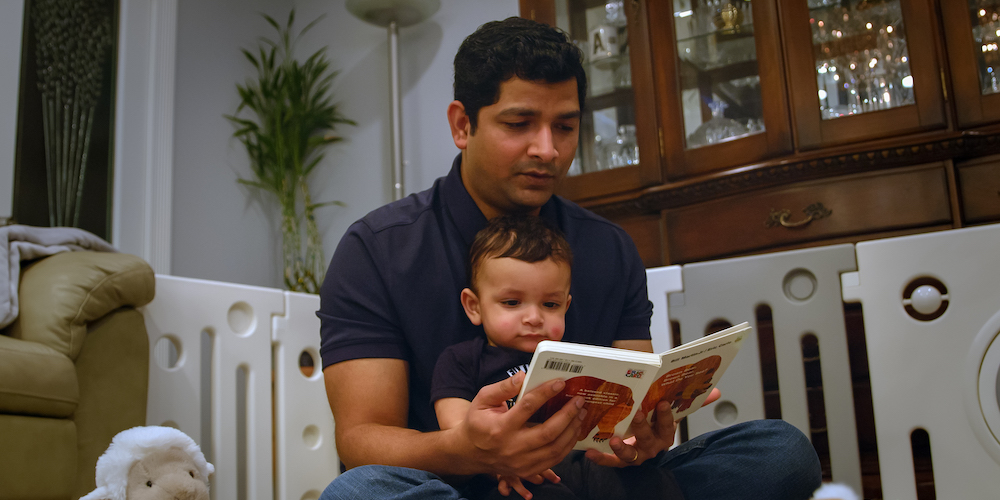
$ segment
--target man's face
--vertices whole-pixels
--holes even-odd
[[[491,344],[532,353],[541,340],[561,340],[565,326],[565,314],[570,302],[570,266],[564,262],[558,262],[552,259],[531,263],[512,258],[488,258],[482,262],[477,281],[478,295],[469,289],[463,290],[462,301],[468,315],[473,324],[482,325]]]
[[[488,219],[506,213],[536,213],[551,196],[573,161],[578,142],[580,111],[576,80],[572,79],[558,83],[532,82],[515,77],[501,84],[498,103],[480,108],[476,132],[472,133],[471,126],[462,106],[456,100],[449,108],[449,115],[456,144],[463,152],[461,171],[464,185],[480,209]]]

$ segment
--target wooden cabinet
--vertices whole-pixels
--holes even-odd
[[[620,33],[631,72],[631,86],[591,95],[581,137],[581,158],[593,157],[598,120],[616,117],[619,124],[635,125],[640,163],[620,168],[585,168],[565,182],[559,193],[628,228],[642,246],[646,263],[670,264],[937,229],[1000,220],[1000,161],[979,159],[1000,153],[1000,78],[993,75],[1000,65],[1000,0],[626,0],[617,5],[613,0],[521,0],[522,14],[563,27],[589,51],[590,33],[603,22],[604,9],[618,9],[628,18]],[[800,220],[802,210],[817,201],[838,214],[797,229],[762,229],[770,209],[790,211],[788,222]],[[745,133],[725,131],[706,142],[703,127],[717,117],[724,126],[744,126]],[[907,190],[934,203],[919,207]],[[600,117],[600,109],[616,110]]]
[[[963,221],[968,224],[990,223],[1000,221],[1000,156],[991,156],[956,164],[956,166]]]
[[[927,0],[863,0],[848,2],[821,0],[781,2],[781,26],[788,42],[785,47],[797,149],[805,150],[942,128],[946,126],[941,64],[938,55],[939,32],[933,14],[933,3]]]
[[[945,166],[939,163],[902,169],[864,173],[806,182],[682,207],[664,211],[665,230],[670,236],[667,250],[671,260],[686,262],[710,259],[774,248],[831,240],[842,237],[951,226],[952,217]]]

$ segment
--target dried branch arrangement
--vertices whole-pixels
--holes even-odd
[[[38,84],[42,97],[44,140],[50,226],[74,226],[78,224],[95,108],[101,92],[103,66],[108,59],[112,42],[112,9],[108,2],[88,0],[32,0],[30,13],[36,38],[36,56],[38,71]]]

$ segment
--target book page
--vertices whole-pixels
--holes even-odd
[[[653,410],[661,400],[670,402],[674,419],[678,420],[700,408],[742,346],[744,339],[752,329],[747,322],[741,324],[677,347],[661,354],[661,366],[650,388],[643,398],[641,408],[651,419]]]

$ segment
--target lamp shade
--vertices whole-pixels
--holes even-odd
[[[417,24],[427,19],[440,9],[440,0],[346,0],[346,8],[352,14],[363,21],[386,28],[390,23],[395,22],[398,27],[405,27]]]

